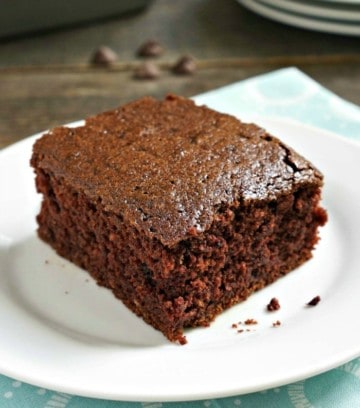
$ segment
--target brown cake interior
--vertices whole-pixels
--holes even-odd
[[[326,212],[319,206],[322,176],[310,163],[261,129],[207,109],[195,107],[192,102],[172,97],[162,103],[165,107],[162,112],[160,103],[149,99],[126,108],[139,113],[139,106],[145,110],[158,108],[157,121],[161,121],[161,114],[180,109],[190,115],[185,122],[191,125],[191,111],[200,109],[195,119],[217,120],[217,126],[226,134],[232,133],[219,122],[229,120],[242,137],[219,145],[217,150],[218,162],[207,165],[204,157],[215,153],[209,148],[204,156],[191,157],[184,163],[191,169],[197,159],[199,170],[195,178],[201,177],[204,199],[189,198],[189,192],[176,187],[175,174],[169,178],[165,169],[159,180],[164,176],[169,184],[162,184],[150,198],[146,193],[154,191],[154,179],[146,185],[148,179],[142,175],[129,175],[121,158],[110,167],[102,162],[101,152],[96,152],[96,137],[115,120],[119,132],[119,120],[126,116],[127,112],[110,112],[91,119],[81,130],[56,129],[35,145],[32,163],[37,173],[36,184],[44,198],[38,220],[40,237],[47,242],[61,255],[88,271],[102,285],[107,287],[133,311],[171,340],[185,344],[183,329],[187,327],[206,326],[223,310],[245,299],[253,292],[276,280],[309,259],[318,239],[317,228],[326,222]],[[187,146],[178,146],[176,138],[167,145],[167,153],[172,144],[180,157],[191,152],[189,144],[195,133],[191,127],[186,133]],[[144,139],[140,150],[126,160],[138,160],[155,146]],[[256,172],[245,160],[250,153],[259,158]],[[86,157],[78,168],[86,168],[89,174],[80,171],[76,179],[76,155]],[[106,149],[107,143],[114,149],[114,140],[103,136],[98,142]],[[131,127],[137,136],[145,130],[137,123]],[[167,165],[155,156],[154,160],[160,168]],[[190,172],[188,181],[191,189],[194,182]],[[158,189],[166,196],[157,200]],[[169,196],[173,190],[177,195],[172,202]],[[110,189],[121,203],[112,199]],[[145,129],[156,126],[153,120]],[[223,164],[218,172],[219,163],[228,163],[225,169]],[[118,148],[126,148],[122,140]],[[124,182],[130,191],[124,192]],[[115,182],[113,170],[118,176]],[[223,176],[216,182],[219,173]],[[132,125],[126,122],[127,129]]]

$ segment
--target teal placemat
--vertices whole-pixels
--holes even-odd
[[[259,116],[284,117],[290,118],[309,125],[328,130],[351,139],[360,140],[360,108],[355,105],[344,100],[328,90],[296,68],[286,68],[233,84],[214,91],[210,91],[195,98],[198,103],[205,103],[214,109],[236,114],[240,112],[251,115],[255,113]]]
[[[353,408],[360,407],[360,357],[326,373],[288,385],[256,393],[214,400],[170,403],[154,402],[117,402],[79,397],[40,388],[0,375],[0,408],[120,408],[226,408],[235,407],[246,408],[250,407],[281,408]],[[259,115],[291,118],[317,127],[329,130],[345,137],[360,141],[360,108],[343,100],[320,85],[294,67],[277,71],[231,85],[195,98],[198,103],[205,103],[213,108],[250,115],[255,112]],[[222,99],[222,93],[227,96]]]
[[[122,402],[91,399],[59,393],[28,385],[4,376],[0,377],[0,408],[7,408],[86,408],[222,408],[342,408],[360,408],[360,358],[335,369],[309,379],[284,386],[256,393],[220,399],[189,402],[175,402],[171,403],[151,402]]]

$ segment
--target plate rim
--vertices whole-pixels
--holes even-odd
[[[265,4],[290,14],[294,13],[307,18],[311,18],[327,20],[330,22],[333,20],[337,21],[341,21],[345,23],[358,22],[360,21],[360,7],[354,10],[354,5],[349,5],[330,4],[326,6],[316,3],[309,4],[309,2],[303,3],[296,0],[292,1],[286,0],[258,0],[261,4]],[[347,6],[353,9],[343,9]]]
[[[280,10],[256,0],[237,0],[240,4],[259,16],[290,26],[296,27],[302,29],[311,30],[333,34],[337,34],[353,36],[360,36],[360,28],[357,22],[347,22],[341,21],[316,19]]]

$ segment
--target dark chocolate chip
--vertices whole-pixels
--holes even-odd
[[[113,50],[106,46],[102,46],[95,50],[95,51],[92,56],[90,62],[95,65],[102,66],[108,66],[117,61],[118,57],[116,53]]]
[[[321,299],[319,295],[318,295],[317,296],[316,295],[313,299],[306,304],[309,306],[315,306],[319,303]]]
[[[146,61],[138,67],[136,69],[134,73],[134,78],[139,79],[155,79],[159,77],[160,75],[160,71],[157,65],[150,61]]]
[[[184,75],[189,75],[193,74],[196,70],[197,69],[196,62],[194,58],[190,56],[183,56],[176,62],[172,68],[172,70],[175,74]]]
[[[164,53],[164,50],[160,43],[154,40],[148,40],[139,47],[136,54],[141,57],[158,57]]]

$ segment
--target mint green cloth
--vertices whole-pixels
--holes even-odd
[[[114,408],[201,408],[228,408],[233,407],[247,408],[251,407],[280,408],[353,408],[360,407],[360,357],[342,366],[317,376],[291,384],[272,389],[250,394],[219,399],[189,402],[166,403],[156,402],[117,402],[79,397],[43,389],[0,375],[0,408]],[[282,117],[291,118],[321,128],[329,130],[345,137],[360,140],[360,108],[343,100],[327,90],[295,68],[288,68],[266,74],[213,91],[195,98],[198,103],[205,103],[210,107],[232,113],[251,115],[255,112],[261,116]]]

